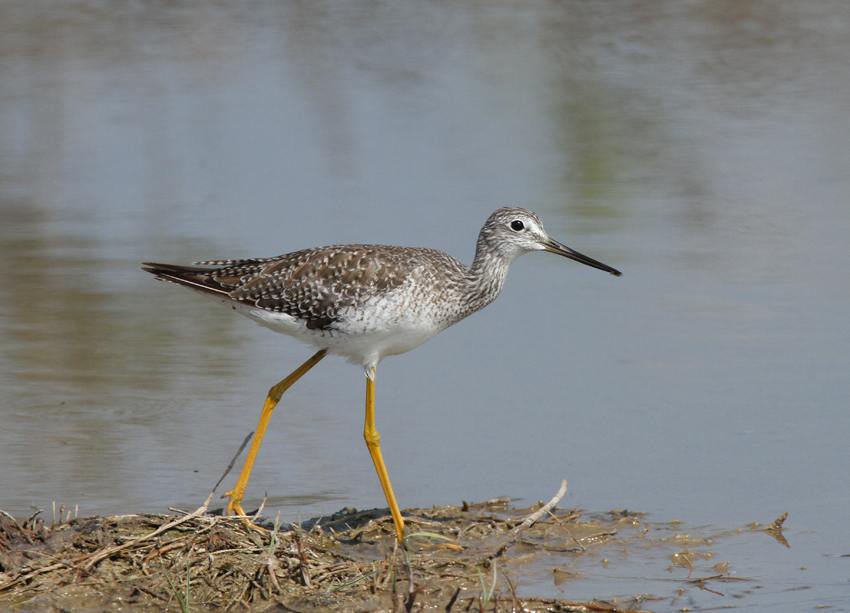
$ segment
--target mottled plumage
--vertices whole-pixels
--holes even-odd
[[[488,218],[478,237],[474,262],[468,267],[439,250],[378,245],[342,245],[301,250],[273,258],[200,262],[193,266],[145,263],[144,269],[161,279],[189,287],[228,305],[262,325],[320,348],[307,362],[271,390],[240,478],[232,491],[224,495],[230,498],[227,510],[243,514],[241,499],[271,413],[284,391],[328,353],[341,355],[364,367],[367,377],[366,425],[364,435],[388,501],[399,540],[403,533],[403,522],[380,454],[379,439],[374,423],[374,379],[376,367],[385,356],[404,353],[495,300],[501,290],[512,260],[529,251],[546,250],[619,276],[620,272],[548,238],[536,213],[520,208],[501,208]]]
[[[466,266],[445,253],[434,249],[375,245],[343,245],[306,249],[272,258],[197,262],[196,267],[148,263],[144,269],[160,278],[184,285],[224,302],[258,323],[359,363],[370,373],[384,356],[404,353],[493,301],[502,288],[510,262],[526,251],[552,248],[537,216],[528,210],[504,207],[491,216],[480,233],[473,266]],[[613,269],[583,256],[574,258],[618,275]],[[522,230],[511,229],[512,222],[522,223]]]

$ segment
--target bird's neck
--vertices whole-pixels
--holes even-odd
[[[512,259],[490,249],[483,242],[479,241],[474,260],[467,272],[466,297],[467,304],[470,309],[470,313],[479,310],[494,300],[499,294],[504,284]]]

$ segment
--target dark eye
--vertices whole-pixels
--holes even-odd
[[[511,228],[515,231],[522,231],[525,227],[522,221],[518,220],[515,220],[511,222]]]

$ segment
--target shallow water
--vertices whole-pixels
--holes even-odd
[[[565,506],[646,511],[652,519],[731,529],[790,513],[785,532],[791,547],[740,545],[729,553],[730,571],[763,577],[767,587],[742,599],[710,600],[712,606],[848,609],[848,398],[850,174],[850,12],[841,2],[787,2],[635,4],[566,2],[452,6],[435,3],[350,4],[343,8],[283,3],[187,3],[149,8],[78,3],[48,9],[18,1],[0,7],[0,506],[15,515],[61,503],[87,515],[198,507],[257,418],[266,390],[311,354],[310,350],[138,270],[138,262],[268,256],[312,245],[363,242],[434,246],[469,263],[478,229],[492,209],[511,204],[537,210],[552,237],[625,272],[619,279],[547,254],[531,254],[515,262],[503,294],[492,306],[408,354],[382,362],[377,379],[378,429],[397,496],[403,508],[509,496],[524,504],[551,497],[563,477],[570,481]],[[362,440],[363,374],[339,359],[326,360],[288,393],[273,421],[248,489],[246,508],[262,501],[292,518],[385,504]],[[602,579],[591,586],[594,596],[624,593]],[[544,580],[528,589],[564,596],[562,588]]]

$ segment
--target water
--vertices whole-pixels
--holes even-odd
[[[197,508],[256,421],[266,390],[311,354],[310,350],[138,270],[138,262],[265,256],[321,244],[368,242],[433,246],[470,262],[478,229],[493,209],[510,204],[536,210],[553,237],[625,272],[620,279],[543,253],[517,260],[501,297],[491,306],[409,354],[386,360],[377,373],[377,418],[384,454],[402,508],[510,496],[521,505],[551,496],[565,477],[570,489],[563,503],[600,511],[617,508],[647,511],[652,519],[729,530],[789,513],[785,534],[791,549],[743,537],[718,551],[738,576],[758,577],[765,587],[736,600],[694,591],[690,605],[799,610],[826,604],[848,611],[848,455],[850,232],[850,12],[843,2],[656,3],[536,2],[456,6],[401,2],[321,8],[297,3],[186,3],[156,7],[4,3],[0,36],[0,508],[19,516],[62,503],[86,515]],[[291,390],[275,415],[246,496],[246,509],[268,493],[268,507],[294,518],[385,503],[362,439],[363,374],[339,359],[328,359]],[[528,592],[587,597],[673,589],[606,581],[589,584],[530,583]]]

